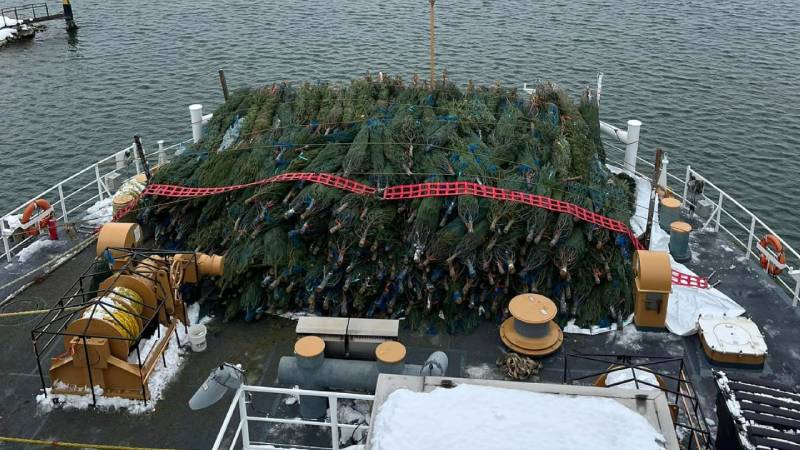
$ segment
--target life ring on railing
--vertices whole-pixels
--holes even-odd
[[[28,205],[26,207],[21,218],[20,222],[24,225],[28,223],[36,210],[47,211],[52,207],[46,200],[40,198],[33,201]],[[25,230],[26,234],[30,236],[35,236],[39,234],[40,230],[47,228],[51,219],[52,213],[50,213],[45,217],[41,218],[36,226],[31,226]]]
[[[759,242],[760,246],[765,249],[770,248],[776,253],[776,258],[781,265],[785,264],[785,255],[780,240],[774,235],[770,234],[763,237]],[[766,255],[762,254],[760,257],[760,261],[762,268],[766,269],[769,274],[775,276],[782,274],[783,269],[776,266],[770,263]]]

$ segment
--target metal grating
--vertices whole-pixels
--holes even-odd
[[[739,376],[732,377],[721,371],[714,371],[718,391],[717,408],[720,419],[720,436],[717,444],[725,442],[728,447],[769,449],[780,450],[800,450],[800,394],[789,388],[762,379],[757,380]]]

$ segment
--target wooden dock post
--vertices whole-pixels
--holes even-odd
[[[62,0],[63,12],[64,19],[66,24],[67,31],[73,31],[79,29],[75,22],[73,16],[72,8],[70,0]]]

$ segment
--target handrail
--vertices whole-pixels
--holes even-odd
[[[274,448],[265,443],[257,443],[250,440],[248,422],[279,423],[322,427],[331,429],[331,449],[339,450],[339,429],[355,430],[359,428],[369,429],[370,424],[339,424],[338,419],[338,403],[339,399],[354,400],[360,400],[374,402],[374,395],[301,389],[297,388],[284,388],[249,385],[241,385],[232,400],[213,445],[211,450],[219,450],[237,406],[240,420],[231,440],[229,449],[235,448],[240,438],[243,450],[251,450],[263,448]],[[248,392],[301,396],[324,397],[328,399],[330,416],[330,421],[316,421],[299,418],[281,418],[265,416],[251,416],[247,411],[247,397]]]
[[[5,214],[0,215],[0,237],[3,245],[0,249],[0,260],[5,259],[10,262],[19,249],[23,248],[37,238],[29,236],[13,244],[9,238],[11,230],[6,229],[4,221],[13,216],[18,216],[32,201],[49,196],[56,195],[58,199],[50,204],[57,222],[69,222],[71,217],[86,211],[86,205],[92,206],[98,201],[113,196],[105,181],[111,174],[122,174],[130,169],[130,164],[126,155],[134,153],[135,146],[131,144],[121,150],[117,151],[78,171],[23,203]],[[186,139],[164,148],[160,140],[158,148],[145,153],[145,157],[149,163],[153,164],[166,162],[173,154],[192,140]],[[74,200],[80,203],[76,206],[67,206],[67,200]],[[79,182],[79,186],[72,186],[68,190],[66,186]],[[139,166],[139,160],[134,158],[135,166]]]
[[[783,238],[779,235],[759,217],[722,189],[690,166],[685,167],[685,176],[681,178],[667,171],[667,179],[677,181],[679,189],[672,194],[681,200],[684,208],[696,207],[688,197],[689,184],[692,179],[702,181],[704,185],[703,198],[712,202],[714,208],[712,213],[706,219],[705,225],[713,225],[713,232],[721,230],[728,235],[732,242],[742,247],[746,258],[752,256],[758,260],[762,257],[761,251],[756,244],[758,240],[758,231],[774,235],[781,243],[787,258],[787,271],[777,276],[772,277],[774,281],[792,295],[792,306],[796,306],[800,301],[800,254]],[[608,142],[604,142],[604,147],[612,149],[628,156],[626,150]],[[625,169],[652,182],[652,176],[628,168]],[[609,161],[622,168],[626,168],[625,163],[609,157]],[[635,160],[640,161],[650,167],[654,167],[653,163],[635,155]],[[620,142],[619,137],[606,133],[607,141],[615,139]],[[705,189],[712,189],[718,195],[708,195]],[[735,209],[731,210],[723,207],[724,204],[732,204]],[[794,287],[789,286],[792,278],[794,282]],[[616,128],[606,124],[606,128]],[[790,262],[796,263],[793,268]],[[743,233],[737,236],[737,231]],[[747,240],[745,244],[745,235]]]

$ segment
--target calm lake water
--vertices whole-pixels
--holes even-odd
[[[800,206],[798,180],[800,140],[800,4],[797,0],[668,1],[519,1],[438,0],[437,5],[438,68],[447,68],[452,80],[519,85],[539,79],[555,80],[577,96],[583,86],[594,85],[597,72],[605,72],[601,118],[619,126],[632,117],[643,121],[640,156],[651,158],[657,145],[667,150],[673,170],[690,163],[763,217],[796,246],[800,245],[796,216]],[[398,75],[427,74],[427,0],[395,2],[316,0],[297,2],[270,2],[189,0],[117,2],[74,0],[74,12],[80,29],[74,39],[69,39],[61,22],[54,22],[32,42],[0,49],[0,211],[5,211],[97,159],[129,145],[135,133],[151,146],[160,138],[170,143],[190,137],[188,105],[199,101],[211,110],[222,101],[216,70],[225,68],[230,87],[264,84],[281,80],[340,80],[379,70]]]

